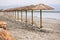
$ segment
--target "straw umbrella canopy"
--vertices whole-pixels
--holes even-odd
[[[3,10],[6,12],[15,11],[17,10],[14,8],[10,8],[8,9]]]
[[[13,17],[14,15],[16,20],[17,17],[16,16],[17,8],[18,7],[14,8],[9,8],[4,10],[4,12],[14,12],[13,15]],[[19,13],[18,12],[18,14],[19,14]]]
[[[17,10],[21,10],[21,22],[22,20],[22,10],[26,11],[26,21],[25,21],[27,25],[27,10],[30,8],[34,7],[34,5],[28,5],[30,6],[26,6],[17,8]]]
[[[22,10],[26,10],[26,25],[27,23],[27,10],[32,9],[30,8],[34,7],[34,5],[29,5],[31,6],[26,6],[22,8]],[[33,24],[33,12],[32,14],[32,26]]]
[[[42,28],[42,10],[51,10],[55,9],[51,7],[44,4],[39,4],[37,5],[27,6],[22,9],[23,10],[32,10],[32,26],[33,24],[33,10],[40,10],[40,28]]]
[[[42,10],[51,10],[55,9],[51,7],[43,4],[39,4],[34,7],[30,9],[33,10],[40,10],[40,28],[42,28]]]

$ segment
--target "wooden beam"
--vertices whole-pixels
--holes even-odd
[[[19,10],[18,13],[18,21],[19,19],[20,14],[19,16]]]
[[[8,12],[6,12],[6,13],[8,17]]]
[[[19,22],[19,11],[17,11],[17,19]]]
[[[32,11],[32,26],[33,24],[33,9]]]
[[[14,17],[14,10],[13,12],[13,19]]]
[[[15,15],[14,10],[13,12],[13,18]]]
[[[15,15],[14,10],[13,12],[13,18]]]
[[[21,11],[21,23],[22,21],[22,9]]]
[[[15,21],[16,19],[16,10],[15,12]]]
[[[27,9],[26,11],[26,25],[27,23]]]
[[[5,12],[3,12],[4,16],[6,16]]]
[[[42,10],[40,10],[40,28],[42,28]]]
[[[15,17],[15,10],[14,12],[14,19]]]

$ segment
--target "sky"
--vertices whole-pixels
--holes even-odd
[[[54,10],[60,10],[60,0],[0,0],[0,9],[8,8],[15,7],[23,6],[35,4],[39,4],[42,3],[50,6],[54,8],[56,9]]]

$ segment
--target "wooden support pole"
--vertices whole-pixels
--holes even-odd
[[[16,19],[16,10],[15,12],[15,21]]]
[[[9,10],[7,13],[8,17],[9,15]]]
[[[5,12],[3,12],[4,16],[6,16]]]
[[[20,14],[19,16],[19,10],[18,13],[18,21],[19,19]]]
[[[42,28],[42,10],[40,10],[40,28]]]
[[[14,17],[14,10],[13,12],[13,19]]]
[[[16,10],[16,22],[17,20],[17,14],[18,14]]]
[[[16,22],[17,20],[17,10],[16,12]]]
[[[19,11],[17,11],[17,19],[19,22]]]
[[[7,12],[5,12],[5,13],[7,17]]]
[[[21,23],[22,21],[22,9],[21,11]]]
[[[33,24],[33,9],[32,11],[32,26]]]
[[[14,14],[13,17],[15,16],[14,10],[13,13]]]
[[[8,15],[8,12],[5,13]]]
[[[15,10],[14,12],[14,18],[15,16]]]
[[[8,18],[8,12],[6,12],[7,16]]]
[[[8,16],[10,16],[9,13],[10,12],[7,12]]]
[[[13,18],[14,16],[14,10],[13,12]]]
[[[9,15],[7,13],[9,12],[6,12],[7,17]]]
[[[27,9],[26,11],[26,25],[27,23]]]

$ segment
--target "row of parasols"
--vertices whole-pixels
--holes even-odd
[[[22,7],[12,8],[4,10],[3,9],[4,12],[17,11],[21,11],[21,22],[22,20],[22,11],[25,10],[26,12],[26,25],[27,23],[27,10],[31,10],[32,15],[32,19],[31,22],[32,20],[31,24],[33,25],[33,10],[39,10],[40,12],[40,23],[39,21],[40,25],[40,29],[41,28],[43,27],[42,22],[42,10],[51,10],[55,9],[47,5],[43,4],[38,4],[36,5],[31,5]]]

